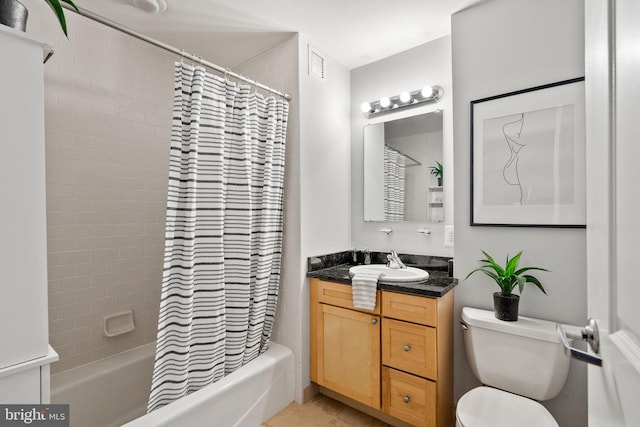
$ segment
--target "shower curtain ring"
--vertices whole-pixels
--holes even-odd
[[[180,60],[181,64],[185,65],[184,64],[184,61],[183,63],[184,57],[184,53],[185,53],[184,49],[181,49]]]

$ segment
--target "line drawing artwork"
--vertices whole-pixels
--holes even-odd
[[[483,206],[551,206],[559,203],[563,204],[572,203],[574,190],[573,163],[573,138],[574,134],[573,105],[563,105],[545,109],[523,111],[508,115],[484,119],[483,158]]]
[[[470,101],[471,143],[471,205],[470,226],[528,227],[553,227],[584,228],[586,223],[586,166],[584,77],[571,79],[528,88]]]
[[[502,129],[504,138],[510,152],[510,157],[503,167],[503,177],[506,183],[509,185],[518,187],[520,196],[519,199],[519,204],[523,205],[523,189],[519,174],[518,165],[520,151],[527,145],[519,142],[521,136],[525,118],[522,112],[519,119],[505,124]]]

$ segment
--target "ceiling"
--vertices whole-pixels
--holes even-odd
[[[134,30],[230,69],[277,45],[297,32],[304,34],[318,51],[333,58],[350,70],[449,34],[451,14],[479,1],[477,0],[268,0],[167,0],[168,8],[164,14],[149,14],[133,7],[129,0],[74,0],[77,5],[117,22]]]

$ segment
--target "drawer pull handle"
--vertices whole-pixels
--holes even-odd
[[[408,396],[404,396],[403,398],[403,402],[405,403],[409,403],[410,399],[410,397]]]
[[[375,324],[377,323],[377,319],[376,318],[372,318],[371,320],[371,324]]]
[[[409,344],[405,344],[403,348],[404,351],[406,352],[410,351],[411,348]]]

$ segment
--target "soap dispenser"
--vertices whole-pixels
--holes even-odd
[[[352,265],[357,265],[359,264],[358,259],[358,252],[355,247],[355,242],[352,246],[349,256],[349,264]]]

